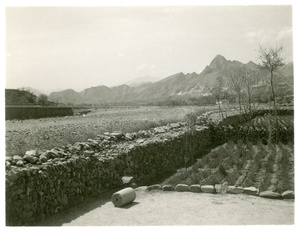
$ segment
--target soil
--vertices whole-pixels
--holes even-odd
[[[216,194],[181,192],[165,192],[157,190],[151,191],[146,191],[142,188],[136,189],[137,197],[134,202],[119,208],[114,206],[110,200],[110,198],[113,192],[107,192],[97,199],[93,199],[80,206],[58,214],[42,223],[38,226],[161,226],[166,225],[170,226],[179,225],[289,225],[294,224],[294,200],[278,200],[268,199],[242,194],[238,195],[226,194]]]

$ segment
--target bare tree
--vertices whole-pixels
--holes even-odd
[[[246,71],[245,66],[244,69],[244,75],[242,75],[241,82],[242,80],[243,89],[245,93],[245,111],[249,113],[251,113],[254,109],[256,104],[256,100],[255,98],[257,94],[258,79],[259,73],[256,73],[252,71]]]
[[[259,81],[258,76],[259,78],[259,73],[256,73],[253,71],[246,70],[245,66],[242,74],[239,74],[231,73],[230,76],[228,83],[229,89],[237,98],[237,103],[238,101],[240,113],[245,112],[251,112],[258,106],[257,99],[256,99],[260,90],[258,87]]]
[[[274,73],[279,67],[284,65],[283,61],[284,59],[282,56],[283,50],[283,46],[268,47],[264,47],[260,45],[258,52],[259,52],[259,58],[261,62],[261,68],[266,70],[270,72],[270,84],[272,95],[273,102],[274,114],[276,122],[276,127],[278,130],[278,121],[277,114],[276,101],[276,97],[273,84]]]
[[[219,114],[222,121],[224,118],[224,117],[221,106],[221,101],[224,97],[224,92],[223,90],[225,82],[223,77],[219,76],[218,78],[217,76],[217,85],[215,87],[209,88],[211,87],[206,87],[211,94],[215,97],[218,105],[219,110]]]
[[[239,107],[240,115],[242,112],[242,90],[243,88],[241,79],[238,75],[230,73],[230,76],[228,84],[229,88],[230,91],[234,93],[233,94],[237,96],[237,99]]]

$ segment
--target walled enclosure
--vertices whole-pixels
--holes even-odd
[[[167,126],[160,127],[149,130],[126,134],[118,133],[106,133],[86,142],[78,142],[73,145],[64,146],[45,151],[30,151],[23,157],[16,156],[6,158],[6,225],[29,225],[42,220],[70,207],[76,206],[88,197],[97,196],[108,189],[119,189],[122,185],[121,177],[126,176],[133,176],[138,185],[148,185],[157,182],[160,178],[185,165],[185,160],[189,159],[191,165],[196,157],[201,157],[203,150],[220,140],[225,140],[235,133],[236,128],[228,126],[211,127],[195,125],[195,130],[189,130],[185,123],[172,123]],[[286,132],[293,138],[293,129]],[[261,115],[267,112],[261,111]],[[289,114],[294,114],[291,110]]]
[[[5,109],[5,118],[6,120],[19,119],[31,119],[38,118],[64,116],[68,116],[73,115],[73,113],[72,108],[68,107],[51,107],[31,106],[6,106]]]

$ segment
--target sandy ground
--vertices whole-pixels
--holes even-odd
[[[110,199],[112,193],[106,193],[99,199],[93,199],[80,206],[59,214],[38,226],[133,226],[194,225],[289,225],[294,224],[294,200],[275,200],[245,195],[244,194],[238,195],[224,194],[226,195],[186,192],[182,193],[178,192],[148,191],[147,192],[142,189],[136,191],[137,197],[135,201],[121,208],[114,207]]]

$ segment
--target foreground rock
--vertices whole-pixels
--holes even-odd
[[[216,184],[215,187],[216,193],[224,194],[227,193],[228,189],[228,184],[226,183],[222,184]]]
[[[192,185],[189,187],[189,191],[192,192],[197,193],[201,192],[201,186],[199,185]]]
[[[164,185],[162,188],[163,191],[173,191],[174,190],[174,186],[172,185]]]
[[[242,187],[234,186],[228,186],[228,193],[235,194],[240,194],[244,192],[244,189]]]
[[[146,190],[150,191],[153,190],[161,190],[161,185],[157,184],[155,185],[148,186]]]
[[[185,192],[189,191],[189,186],[185,184],[178,184],[177,186],[176,184],[175,191],[180,192]]]
[[[281,194],[283,199],[294,199],[295,198],[294,193],[294,191],[290,190],[288,190],[286,191]]]
[[[248,187],[244,188],[244,193],[248,195],[258,196],[257,195],[259,194],[259,190],[257,188],[253,187]]]
[[[201,186],[201,191],[205,193],[214,193],[215,191],[215,189],[213,185],[205,185]]]
[[[258,195],[261,197],[273,199],[280,199],[282,198],[281,194],[280,194],[276,192],[269,191],[265,191],[263,192],[262,192]]]

